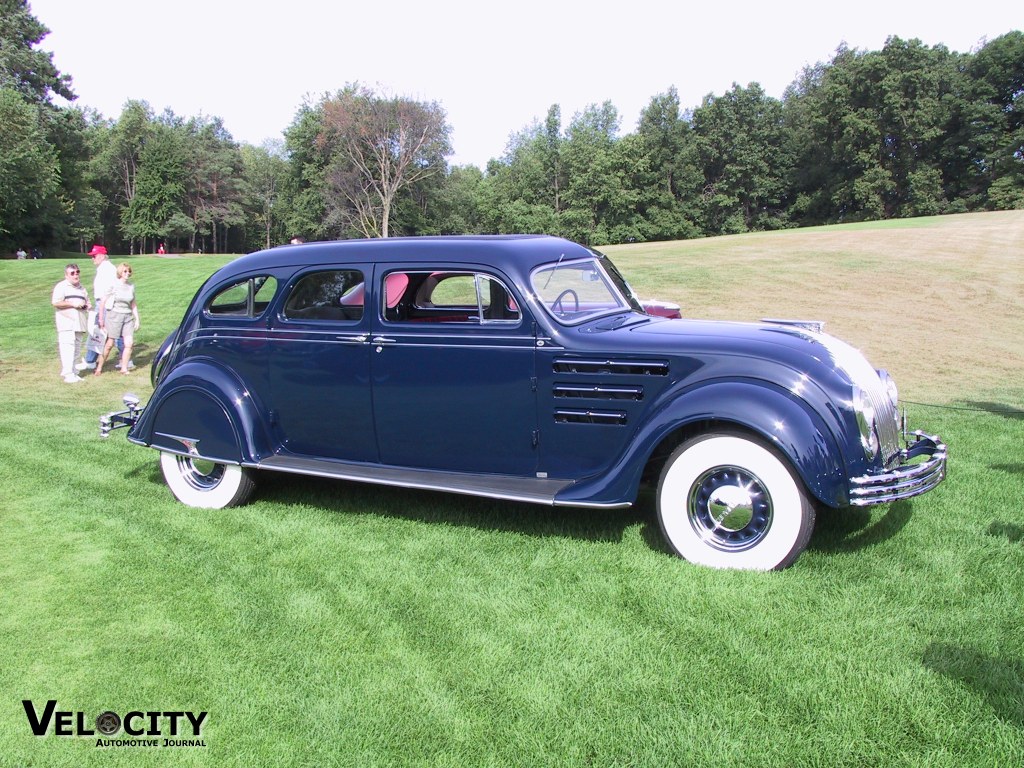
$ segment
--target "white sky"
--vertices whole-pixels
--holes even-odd
[[[829,61],[841,42],[861,50],[879,50],[891,34],[963,52],[1024,25],[1020,4],[1011,0],[856,0],[844,4],[807,0],[707,0],[693,5],[679,0],[521,0],[502,4],[476,0],[385,0],[344,3],[321,0],[254,3],[224,0],[28,0],[33,14],[52,31],[38,47],[53,53],[56,67],[72,77],[79,104],[116,119],[127,99],[146,99],[157,114],[168,107],[181,117],[219,116],[235,140],[255,144],[281,137],[308,95],[315,100],[356,80],[383,93],[441,103],[452,127],[453,163],[483,166],[504,152],[509,136],[543,117],[552,103],[561,105],[563,129],[585,106],[610,100],[620,113],[622,133],[632,132],[649,99],[675,85],[683,108],[697,107],[706,93],[722,94],[734,84],[760,83],[769,96],[780,97],[804,66]]]

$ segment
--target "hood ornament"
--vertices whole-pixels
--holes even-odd
[[[760,322],[771,324],[781,325],[800,328],[816,333],[823,332],[826,321],[814,320],[778,319],[770,318],[763,318]]]

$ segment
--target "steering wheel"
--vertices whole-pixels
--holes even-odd
[[[579,297],[575,290],[570,288],[562,291],[552,304],[552,310],[559,313],[565,313],[564,303],[565,297],[572,297],[574,304],[573,312],[578,312],[580,307]]]

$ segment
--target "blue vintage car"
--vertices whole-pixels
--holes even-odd
[[[810,539],[817,508],[869,505],[913,497],[934,488],[945,475],[946,449],[937,437],[906,432],[892,379],[844,342],[821,332],[820,324],[778,320],[752,324],[665,319],[648,314],[609,259],[595,250],[549,236],[466,236],[311,243],[270,249],[241,257],[219,270],[198,290],[179,327],[162,346],[153,365],[154,394],[148,404],[103,417],[102,431],[130,425],[129,441],[159,450],[163,474],[174,495],[188,506],[222,508],[246,502],[261,471],[276,471],[561,506],[619,508],[635,503],[642,480],[657,483],[657,515],[668,544],[686,560],[717,567],[772,570],[793,563]]]

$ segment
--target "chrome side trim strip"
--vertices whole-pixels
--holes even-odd
[[[572,485],[574,481],[497,475],[487,475],[429,470],[404,469],[363,463],[323,460],[277,454],[256,463],[244,463],[243,466],[274,471],[406,488],[419,489],[554,506],[556,494]]]

